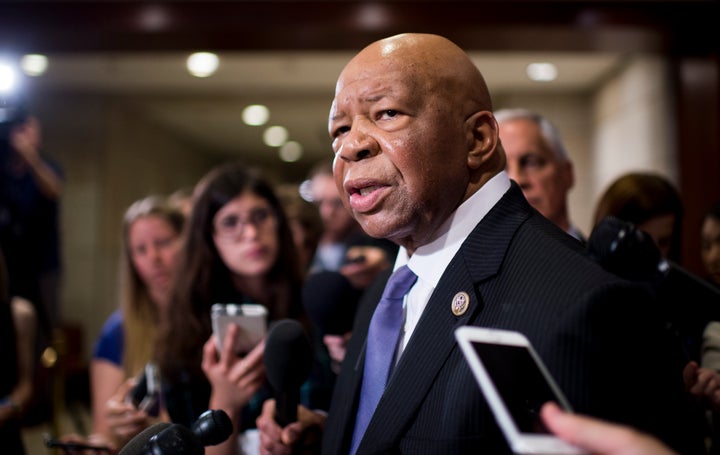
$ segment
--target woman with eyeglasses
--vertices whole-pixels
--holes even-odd
[[[252,433],[244,430],[253,429],[262,403],[270,394],[265,379],[263,360],[264,340],[246,355],[237,354],[228,349],[218,350],[216,341],[212,335],[211,306],[216,303],[252,303],[266,306],[268,313],[268,322],[285,318],[303,318],[300,296],[302,273],[291,231],[281,205],[270,183],[257,171],[234,161],[215,168],[202,178],[195,189],[193,207],[186,228],[178,265],[178,279],[172,293],[168,323],[163,329],[157,353],[157,359],[165,385],[165,402],[172,421],[189,426],[207,409],[222,409],[231,417],[235,433],[223,444],[206,448],[209,453],[245,453],[252,444]],[[229,336],[236,336],[232,328]]]

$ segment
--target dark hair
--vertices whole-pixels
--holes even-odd
[[[203,177],[194,191],[194,205],[183,234],[183,244],[178,258],[177,277],[171,294],[168,326],[163,329],[158,348],[158,361],[164,374],[173,375],[183,369],[199,373],[202,354],[202,346],[212,333],[210,311],[212,304],[219,302],[236,302],[244,297],[243,290],[235,288],[230,271],[221,259],[213,240],[213,219],[217,212],[229,202],[244,192],[248,191],[266,200],[276,214],[279,249],[277,260],[265,278],[267,282],[267,292],[262,301],[254,301],[267,306],[270,320],[301,316],[300,289],[302,278],[297,253],[287,218],[270,182],[266,181],[258,170],[237,162],[232,162],[216,167]]]
[[[657,217],[670,214],[675,216],[672,238],[668,258],[675,261],[680,260],[681,250],[681,228],[684,211],[679,192],[669,180],[658,174],[646,172],[632,172],[623,175],[615,180],[606,190],[601,197],[596,207],[593,224],[596,226],[605,216],[613,216],[627,222],[637,225]]]
[[[720,201],[714,203],[711,207],[704,215],[702,219],[702,224],[706,220],[712,218],[720,221]]]

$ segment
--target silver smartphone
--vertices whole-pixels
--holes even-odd
[[[566,410],[572,409],[540,358],[526,337],[518,332],[469,326],[465,326],[456,330],[455,335],[461,349],[505,437],[514,453],[524,455],[528,454],[557,455],[568,454],[579,455],[587,452],[562,440],[549,432],[541,420],[540,411],[542,405],[551,400]]]
[[[211,310],[211,318],[214,335],[219,348],[221,351],[227,329],[231,323],[237,324],[239,328],[239,332],[235,342],[234,351],[240,355],[245,355],[251,350],[265,337],[267,330],[267,310],[263,305],[247,303],[239,304],[225,304],[217,303],[212,305]]]

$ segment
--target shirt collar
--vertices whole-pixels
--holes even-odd
[[[500,199],[510,187],[510,179],[505,171],[501,171],[480,188],[458,207],[448,218],[439,229],[439,235],[431,242],[418,248],[411,258],[404,247],[400,247],[394,266],[394,270],[406,264],[419,278],[432,286],[436,287],[445,269],[459,249],[466,238],[489,211]]]

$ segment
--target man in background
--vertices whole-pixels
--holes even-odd
[[[550,121],[542,116],[526,109],[501,109],[494,113],[500,127],[500,137],[507,156],[507,172],[511,179],[517,182],[530,204],[542,214],[571,235],[584,243],[586,239],[582,232],[572,223],[569,215],[567,197],[574,184],[573,164],[569,157],[558,131]]]

